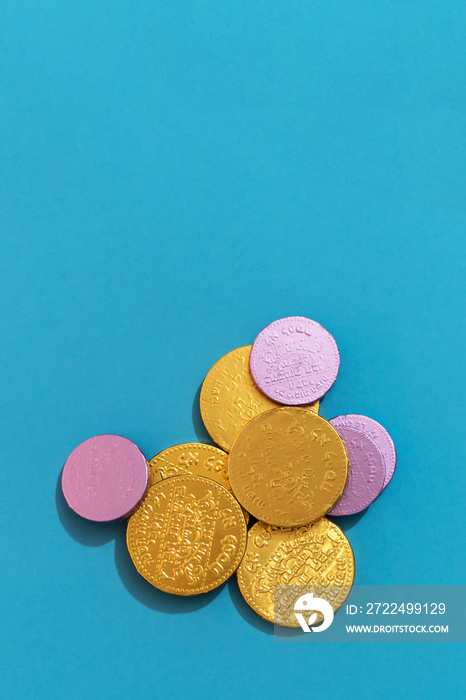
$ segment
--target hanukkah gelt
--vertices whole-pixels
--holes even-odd
[[[192,595],[204,593],[218,587],[235,572],[244,554],[246,542],[246,523],[240,506],[228,490],[215,481],[207,478],[191,475],[181,475],[162,480],[150,488],[140,506],[128,521],[127,542],[130,555],[137,570],[149,583],[163,591],[183,595]]]
[[[306,409],[295,407],[280,407],[259,415],[248,423],[238,435],[232,446],[229,463],[230,482],[235,496],[247,511],[263,522],[283,527],[299,526],[315,521],[331,509],[340,497],[346,484],[348,468],[348,460],[343,441],[334,428],[322,417]]]
[[[384,456],[385,464],[385,476],[383,488],[384,490],[392,478],[396,467],[396,452],[394,443],[391,437],[385,428],[373,419],[363,415],[353,414],[339,415],[329,421],[337,429],[341,426],[349,426],[361,430],[371,437],[377,445]]]
[[[322,397],[332,386],[338,374],[340,362],[339,352],[333,336],[318,323],[307,318],[298,316],[279,319],[266,327],[257,337],[252,347],[250,359],[250,369],[255,382],[258,386],[269,398],[282,404],[300,405],[311,403]]]
[[[208,373],[203,383],[200,398],[200,410],[206,428],[214,441],[224,449],[229,451],[234,439],[240,430],[254,417],[279,405],[267,397],[257,386],[252,377],[249,366],[251,344],[231,351],[218,360]],[[319,408],[319,401],[308,407],[318,414]]]
[[[201,443],[184,443],[167,448],[152,458],[149,463],[149,475],[148,488],[164,479],[183,474],[193,474],[213,479],[231,491],[228,475],[228,454],[216,447]]]
[[[344,442],[348,454],[349,464],[348,480],[342,495],[328,515],[334,516],[349,515],[357,513],[368,507],[377,497],[382,489],[385,476],[385,464],[383,456],[376,443],[365,432],[346,426],[336,428]]]
[[[149,475],[148,488],[164,479],[183,474],[192,474],[213,479],[232,492],[228,474],[228,454],[219,448],[204,443],[186,443],[173,446],[164,450],[151,459],[149,463]],[[249,521],[249,514],[245,512],[246,523]]]
[[[93,437],[83,442],[75,448],[68,458],[63,469],[62,480],[63,493],[70,507],[81,516],[93,521],[104,522],[115,520],[128,515],[142,498],[146,489],[148,477],[148,470],[145,457],[136,445],[126,438],[116,435],[108,434]]]
[[[297,528],[283,529],[257,522],[249,531],[246,552],[237,572],[239,588],[248,605],[259,615],[270,622],[290,627],[300,627],[294,612],[294,605],[303,587],[329,602],[335,612],[341,606],[349,594],[354,578],[354,559],[351,547],[346,537],[339,527],[326,518],[322,518],[316,523]]]

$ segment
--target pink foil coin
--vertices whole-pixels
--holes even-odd
[[[311,403],[319,399],[328,391],[335,381],[339,370],[340,360],[339,352],[334,337],[319,324],[307,318],[297,316],[279,319],[266,327],[257,337],[252,348],[250,358],[250,367],[253,378],[261,391],[273,400],[286,405],[299,405]]]
[[[342,426],[347,426],[355,428],[364,432],[372,438],[377,445],[384,456],[386,471],[383,488],[384,490],[392,478],[395,470],[397,458],[394,442],[386,429],[375,420],[363,415],[353,414],[347,414],[338,416],[330,420],[331,425],[337,429]]]
[[[328,515],[335,516],[342,516],[355,514],[367,508],[377,497],[382,490],[385,474],[385,464],[383,456],[376,443],[367,435],[361,431],[354,428],[345,426],[339,427],[334,426],[344,442],[348,455],[349,464],[348,479],[342,495]]]
[[[62,476],[62,487],[65,498],[71,508],[82,517],[97,522],[108,522],[122,518],[132,511],[144,495],[148,479],[148,469],[145,457],[136,445],[126,438],[116,435],[99,435],[86,440],[76,447],[66,461]]]

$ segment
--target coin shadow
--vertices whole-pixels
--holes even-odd
[[[274,627],[272,623],[262,618],[253,611],[248,605],[241,594],[237,583],[236,576],[234,576],[228,581],[227,585],[230,597],[236,609],[246,622],[247,622],[263,633],[270,635],[274,635]]]
[[[326,516],[330,521],[334,523],[344,532],[346,532],[355,526],[364,516],[366,514],[369,507],[360,512],[352,515],[342,516]]]
[[[200,410],[200,396],[203,382],[202,381],[195,393],[192,410],[192,418],[194,431],[199,441],[205,444],[209,444],[215,446],[217,446],[205,428]]]
[[[114,539],[125,525],[120,521],[116,521],[109,523],[103,523],[93,522],[82,517],[75,513],[69,506],[63,494],[62,487],[62,469],[58,477],[55,494],[55,503],[58,516],[61,523],[69,535],[78,542],[87,546],[100,546],[105,544]]]
[[[182,596],[164,592],[154,587],[143,578],[137,571],[129,554],[126,543],[126,531],[120,531],[115,539],[115,564],[122,583],[130,594],[145,606],[153,610],[174,614],[187,613],[201,609],[210,603],[219,593],[222,587],[201,595],[189,596]]]

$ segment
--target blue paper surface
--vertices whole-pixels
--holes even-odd
[[[123,524],[104,526],[83,522],[68,510],[56,485],[66,457],[79,442],[96,433],[115,432],[134,440],[149,457],[171,444],[205,438],[197,408],[198,390],[207,370],[225,351],[249,343],[268,322],[285,315],[306,315],[323,324],[335,337],[341,351],[341,372],[320,412],[327,418],[346,411],[373,416],[391,432],[398,451],[398,469],[388,490],[346,533],[355,551],[357,584],[460,584],[465,582],[465,380],[464,267],[466,211],[464,3],[449,0],[214,2],[104,0],[100,2],[3,1],[0,29],[1,396],[2,688],[4,698],[286,698],[458,698],[464,690],[464,649],[454,644],[285,645],[274,643],[272,628],[248,610],[233,581],[207,597],[183,600],[158,593],[136,574],[126,553]]]

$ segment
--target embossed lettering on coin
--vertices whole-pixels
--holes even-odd
[[[148,486],[150,487],[164,479],[183,474],[193,474],[213,479],[231,491],[231,487],[228,478],[228,454],[216,447],[201,443],[184,443],[167,448],[153,457],[149,463],[149,479]]]
[[[341,606],[349,594],[354,578],[354,558],[350,544],[340,528],[325,517],[313,524],[297,528],[279,528],[258,522],[249,530],[246,552],[237,573],[239,588],[245,600],[254,611],[266,620],[290,627],[300,627],[294,612],[294,605],[304,587],[316,596],[328,601],[335,612]]]
[[[337,429],[341,426],[346,426],[355,428],[364,432],[372,438],[379,448],[384,457],[386,469],[383,490],[384,490],[392,478],[396,467],[396,451],[394,443],[390,435],[382,425],[373,419],[363,415],[355,414],[348,414],[338,416],[328,421]]]
[[[212,479],[232,492],[228,474],[228,454],[219,448],[204,443],[184,443],[167,448],[152,458],[149,463],[149,477],[148,488],[164,479],[183,474],[192,474]],[[249,514],[244,512],[247,523],[249,520]]]
[[[328,331],[316,322],[304,317],[286,317],[273,322],[258,335],[251,350],[250,364],[252,375],[259,388],[272,399],[282,404],[299,405],[313,402],[322,397],[332,386],[338,374],[340,362],[339,352],[335,340]]]
[[[164,591],[181,595],[192,595],[207,592],[219,586],[231,576],[237,568],[244,553],[246,541],[246,523],[240,506],[228,490],[213,480],[197,476],[183,475],[166,479],[149,488],[141,505],[128,521],[127,542],[130,555],[139,573],[154,586]]]
[[[303,525],[315,521],[330,510],[342,494],[347,478],[348,464],[346,451],[342,440],[334,428],[322,417],[306,409],[295,407],[281,407],[262,414],[249,422],[236,438],[230,454],[229,468],[230,482],[235,495],[246,510],[263,522],[284,527]]]
[[[236,436],[239,432],[251,419],[264,412],[278,406],[276,402],[267,397],[257,386],[252,377],[249,367],[251,344],[231,351],[218,360],[208,373],[203,383],[200,398],[200,410],[206,429],[217,444],[229,451]],[[310,411],[319,412],[319,401],[309,406]]]
[[[329,514],[333,516],[339,516],[355,514],[365,509],[377,498],[383,486],[385,474],[385,464],[383,456],[376,443],[362,431],[346,426],[341,426],[337,429],[344,442],[348,454],[349,464],[348,480],[342,495]]]

